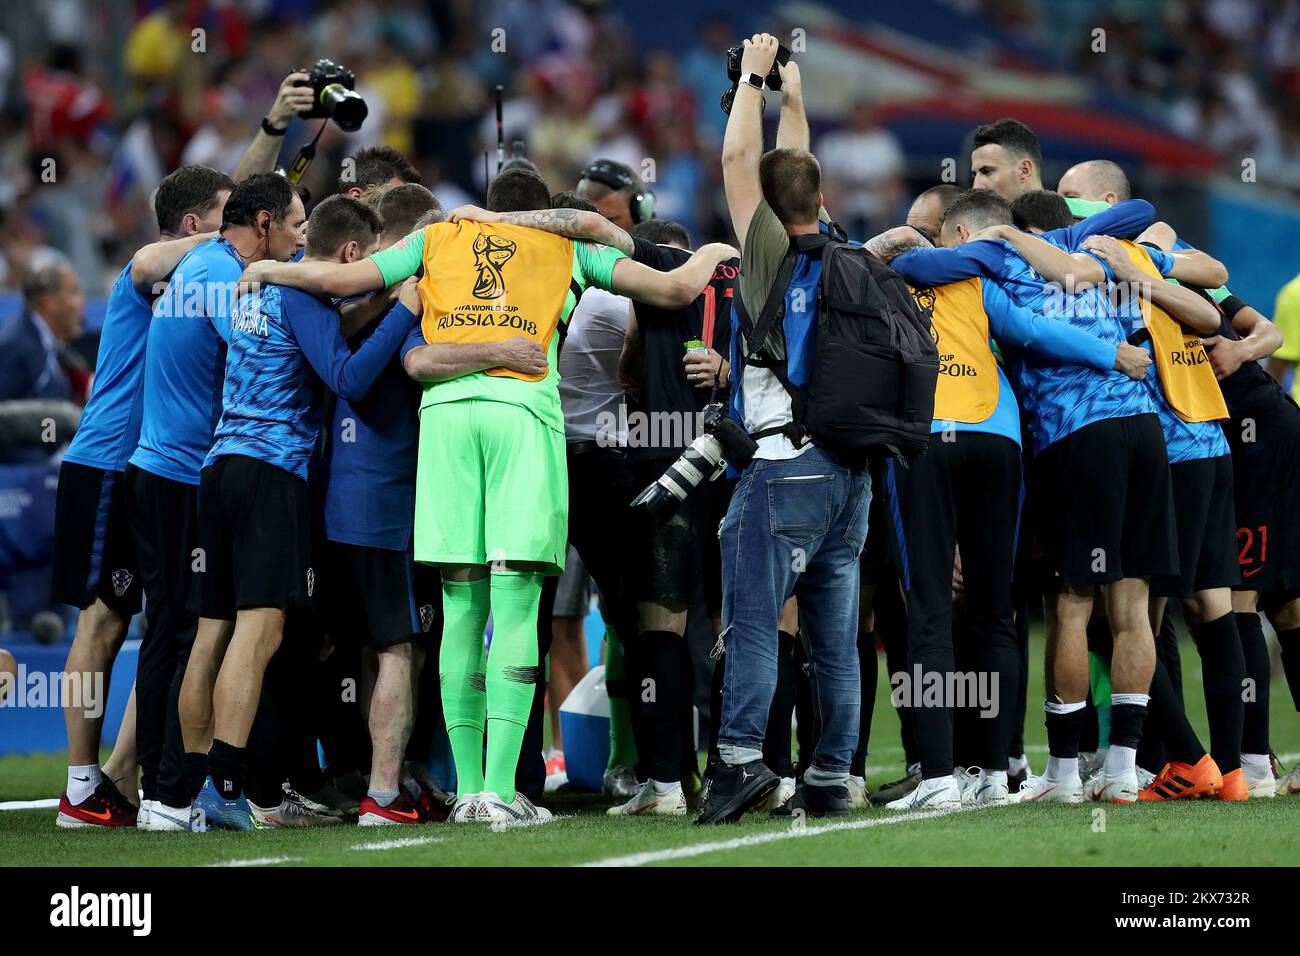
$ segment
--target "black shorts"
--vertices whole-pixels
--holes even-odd
[[[1233,420],[1225,429],[1232,452],[1237,554],[1241,577],[1239,589],[1264,592],[1270,598],[1262,606],[1274,607],[1300,594],[1300,414],[1289,401],[1283,413],[1275,416],[1267,423]]]
[[[1170,466],[1175,507],[1179,568],[1178,575],[1157,577],[1152,580],[1151,593],[1156,596],[1174,598],[1190,596],[1199,591],[1237,585],[1241,580],[1235,543],[1237,525],[1233,507],[1233,472],[1231,455],[1181,462]]]
[[[253,458],[233,455],[222,457],[203,469],[198,497],[198,538],[204,561],[203,569],[194,575],[194,587],[190,595],[191,611],[206,619],[231,620],[243,609],[311,607],[316,575],[312,564],[312,535],[311,512],[306,481],[280,468]]]
[[[698,596],[712,615],[721,614],[722,575],[719,530],[731,499],[734,482],[723,476],[714,481],[703,481],[677,507],[659,518],[645,516],[648,547],[642,548],[635,562],[635,579],[638,583],[637,601],[692,604]],[[635,467],[641,488],[661,477],[670,462],[639,462]]]
[[[414,562],[411,552],[329,541],[324,543],[320,560],[321,590],[316,600],[332,643],[341,644],[358,640],[371,647],[381,648],[405,642],[436,638],[441,632],[441,578],[437,568]]]
[[[1058,585],[1076,589],[1105,584],[1123,579],[1177,574],[1178,564],[1172,485],[1163,433],[1155,413],[1096,421],[1070,434],[1048,447],[1041,456],[1039,530],[1048,564]]]
[[[122,617],[130,618],[141,610],[142,582],[128,512],[124,474],[65,461],[61,464],[56,498],[53,597],[60,602],[85,610],[98,599]]]

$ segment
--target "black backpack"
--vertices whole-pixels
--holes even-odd
[[[837,226],[835,236],[820,234],[794,237],[757,322],[752,321],[738,295],[735,301],[744,334],[746,363],[771,369],[792,398],[793,422],[754,433],[753,439],[784,433],[798,446],[805,437],[856,467],[872,457],[892,456],[902,461],[922,455],[929,445],[938,373],[938,353],[928,318],[918,309],[907,285],[892,269],[862,247],[847,244]],[[822,256],[822,273],[817,289],[817,320],[808,388],[795,388],[788,379],[784,355],[775,361],[763,347],[771,333],[781,334],[786,292],[794,272],[797,252]]]

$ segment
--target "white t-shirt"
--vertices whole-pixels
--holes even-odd
[[[559,361],[559,390],[565,425],[566,441],[573,442],[598,440],[613,445],[624,445],[626,441],[626,414],[619,414],[626,397],[618,381],[618,367],[629,318],[629,299],[597,288],[587,288],[572,313]],[[611,432],[608,426],[611,422],[617,423]]]
[[[770,369],[747,365],[743,371],[742,398],[746,432],[752,433],[767,428],[788,424],[793,418],[791,397]],[[797,447],[785,435],[777,434],[758,439],[755,458],[769,460],[786,460],[798,457],[812,447],[810,442]]]

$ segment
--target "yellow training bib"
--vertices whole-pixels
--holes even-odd
[[[457,224],[440,223],[427,227],[424,245],[424,274],[418,286],[423,307],[422,328],[425,339],[429,344],[462,344],[500,342],[520,334],[537,342],[546,355],[560,320],[572,279],[573,251],[571,240],[540,230],[511,225],[463,221]],[[537,382],[543,375],[526,375],[504,368],[493,368],[487,374]]]
[[[909,287],[920,310],[930,318],[931,330],[939,355],[939,371],[933,416],[936,421],[979,423],[990,417],[997,406],[1000,388],[996,360],[989,346],[989,321],[983,305],[981,279],[969,278],[960,281],[930,288]]]
[[[1227,419],[1228,412],[1219,386],[1198,333],[1188,330],[1164,310],[1145,297],[1139,297],[1143,320],[1152,337],[1153,351],[1161,388],[1170,406],[1181,419],[1190,423]],[[1142,271],[1158,282],[1165,281],[1146,250],[1142,246],[1127,240],[1120,240],[1130,260]]]

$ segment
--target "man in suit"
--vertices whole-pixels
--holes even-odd
[[[60,259],[37,266],[25,276],[22,287],[24,310],[19,316],[0,328],[0,401],[37,398],[73,400],[84,403],[84,381],[77,387],[76,376],[69,374],[69,361],[64,354],[66,345],[82,334],[85,297],[76,274],[69,263]]]

